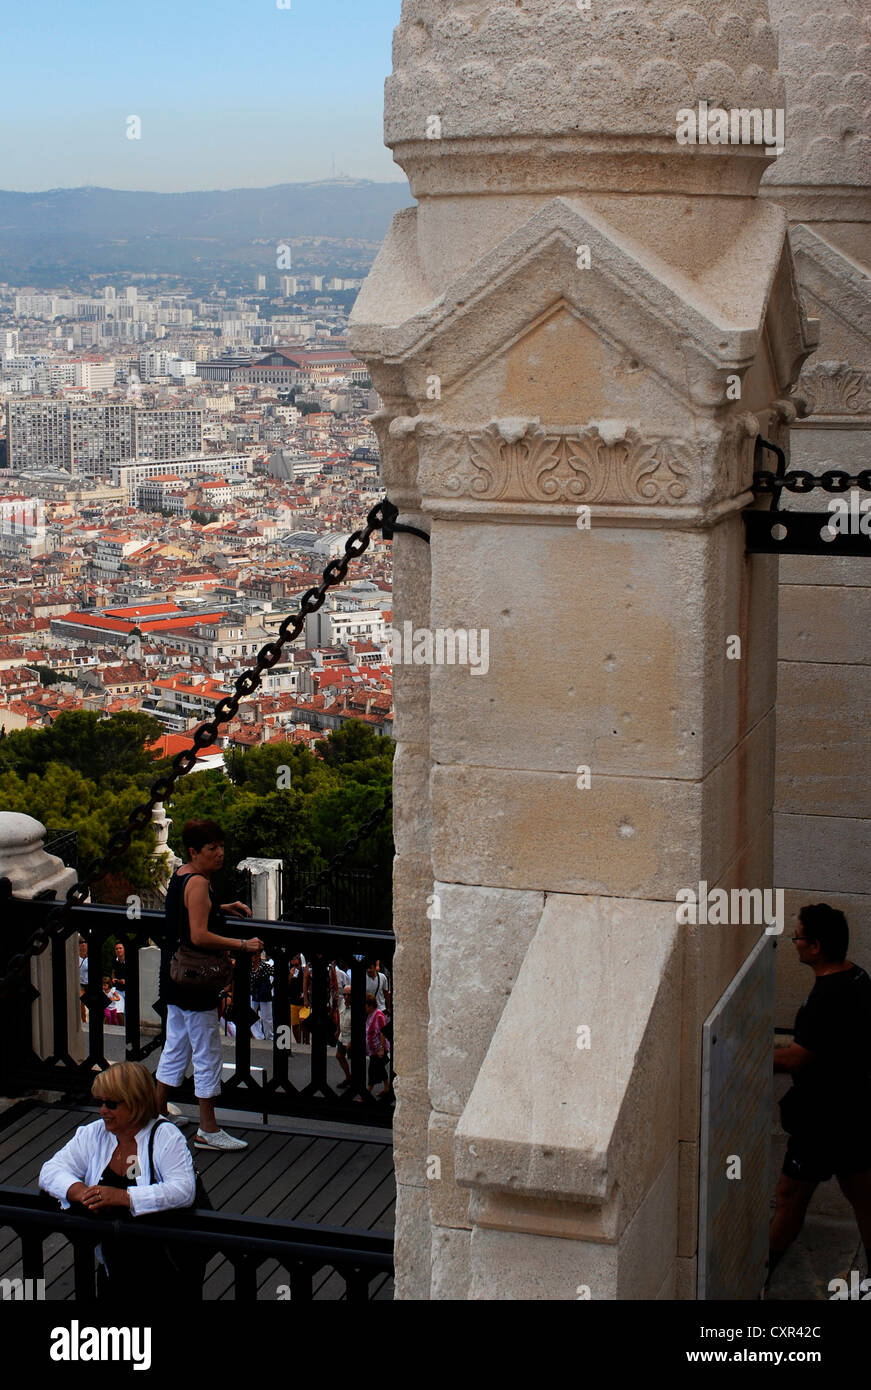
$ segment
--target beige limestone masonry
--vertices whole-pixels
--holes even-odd
[[[465,1108],[503,1010],[513,988],[530,943],[538,927],[544,905],[544,893],[464,886],[437,881],[433,889],[439,900],[439,915],[431,922],[432,962],[429,1017],[429,1093],[434,1109],[457,1119]]]
[[[399,1301],[429,1298],[432,1281],[432,1255],[430,1229],[429,1194],[427,1187],[409,1186],[397,1180],[396,1201],[396,1227],[400,1232],[426,1231],[426,1241],[404,1240],[397,1241],[394,1254],[395,1268],[395,1298]]]
[[[456,1131],[455,1148],[456,1177],[477,1187],[537,1196],[560,1195],[602,1206],[604,1219],[616,1234],[632,1214],[647,1183],[674,1142],[680,1075],[670,1063],[679,1052],[679,1012],[676,1006],[681,980],[679,937],[673,904],[551,894]],[[524,1047],[517,1042],[534,1037],[536,1046]]]
[[[464,1300],[469,1298],[470,1262],[470,1231],[439,1227],[434,1224],[432,1232],[432,1287],[431,1296],[433,1300]]]
[[[678,147],[675,110],[704,98],[739,107],[783,105],[774,38],[764,0],[678,11],[662,0],[587,13],[547,0],[512,6],[476,0],[404,0],[386,98],[386,135],[419,203],[396,217],[354,308],[351,339],[384,403],[377,421],[387,493],[433,543],[405,542],[395,579],[396,614],[433,627],[487,630],[491,647],[487,674],[445,666],[397,671],[397,870],[405,976],[396,1023],[426,1046],[403,1057],[397,1137],[404,1178],[397,1228],[399,1298],[573,1298],[585,1283],[595,1298],[692,1297],[695,1198],[686,1169],[698,1156],[700,1022],[732,978],[759,932],[678,929],[674,893],[703,879],[770,887],[775,687],[776,561],[746,558],[740,511],[752,500],[753,442],[759,432],[782,438],[797,409],[788,394],[818,335],[799,302],[783,211],[754,195],[771,157],[759,147]],[[441,1163],[443,1190],[417,1186],[423,1142]],[[576,1047],[590,1025],[593,1047]]]
[[[762,190],[788,210],[797,273],[809,311],[821,321],[819,352],[806,364],[794,393],[803,411],[792,428],[792,463],[816,474],[837,467],[853,474],[871,465],[871,17],[870,0],[834,0],[823,16],[812,0],[771,0],[788,105],[786,151],[766,173]],[[778,694],[776,879],[787,890],[792,912],[804,902],[828,901],[846,911],[851,928],[851,957],[871,966],[871,894],[863,864],[868,864],[868,769],[871,747],[867,713],[871,699],[871,564],[867,558],[782,557]],[[780,952],[777,988],[778,1024],[788,1027],[809,986],[791,947]],[[815,492],[788,500],[793,510],[825,512],[829,496]]]

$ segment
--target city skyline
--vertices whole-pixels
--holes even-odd
[[[290,0],[289,8],[279,8],[276,0],[255,0],[240,23],[238,6],[222,0],[180,8],[155,0],[144,26],[139,12],[97,0],[85,11],[71,11],[58,0],[49,0],[47,22],[36,40],[28,12],[8,18],[4,33],[6,101],[0,129],[5,154],[0,187],[9,192],[40,193],[59,188],[95,187],[161,193],[255,188],[344,177],[385,182],[405,181],[382,142],[383,80],[389,69],[392,31],[399,18],[400,0],[376,0],[362,8],[356,0]],[[77,87],[71,110],[69,77],[89,71],[99,80]]]

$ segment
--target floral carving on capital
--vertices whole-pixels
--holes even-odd
[[[803,372],[794,391],[795,397],[805,403],[807,415],[851,417],[871,413],[871,372],[855,368],[845,362],[830,362],[815,363]]]
[[[422,489],[432,494],[491,502],[542,502],[647,505],[677,504],[688,498],[693,450],[685,440],[645,440],[637,429],[628,425],[618,437],[607,430],[604,437],[596,426],[572,432],[549,432],[536,423],[518,427],[514,422],[492,422],[487,428],[463,434],[449,432],[438,441],[421,470]]]

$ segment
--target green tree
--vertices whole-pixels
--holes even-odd
[[[337,774],[314,756],[306,746],[287,742],[274,742],[245,750],[238,748],[228,749],[223,756],[230,777],[235,784],[257,795],[267,795],[277,790],[287,790],[288,786],[307,794],[325,786],[337,784]]]
[[[155,770],[155,757],[147,746],[159,738],[163,728],[154,716],[134,711],[123,711],[104,720],[96,711],[63,711],[49,728],[12,731],[0,750],[0,771],[11,770],[23,776],[42,772],[53,762],[77,771],[98,784],[109,772],[142,781]]]
[[[254,856],[311,862],[318,858],[318,847],[312,835],[312,798],[290,791],[274,791],[267,795],[241,797],[234,805],[226,819],[225,829],[229,839],[239,847],[240,857]]]
[[[392,760],[395,745],[390,739],[377,735],[367,723],[351,718],[338,729],[330,732],[325,740],[318,740],[315,745],[318,753],[329,767],[339,767],[344,764],[363,762],[372,758]]]
[[[179,856],[185,857],[181,836],[182,828],[186,821],[208,819],[216,821],[226,832],[228,815],[243,794],[222,771],[216,769],[187,775],[177,783],[169,809],[173,823],[168,841]],[[227,863],[236,863],[238,846],[228,841],[225,845]]]
[[[34,665],[31,669],[38,675],[41,686],[46,687],[53,685],[59,682],[64,678],[61,675],[50,668],[38,665]]]
[[[364,786],[349,780],[337,789],[316,794],[311,800],[310,813],[311,834],[324,861],[329,861],[342,849],[374,812],[383,806],[388,787]],[[345,864],[349,868],[373,870],[393,863],[392,817],[388,814],[377,829],[362,841],[359,848]]]
[[[74,829],[78,835],[79,864],[84,866],[104,854],[111,836],[124,826],[132,809],[143,800],[142,789],[130,781],[123,788],[110,792],[76,770],[53,761],[39,773],[33,772],[24,777],[13,771],[0,772],[0,804],[4,809],[30,815],[54,829]],[[113,864],[113,870],[131,885],[133,891],[141,891],[155,883],[157,866],[150,857],[155,844],[154,830],[150,826],[133,838],[130,849]]]

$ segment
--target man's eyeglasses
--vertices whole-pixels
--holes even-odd
[[[99,1106],[105,1106],[109,1111],[114,1111],[122,1102],[112,1099],[100,1098],[94,1097]]]
[[[803,943],[807,939],[795,933],[790,938],[794,943],[799,942]]]

